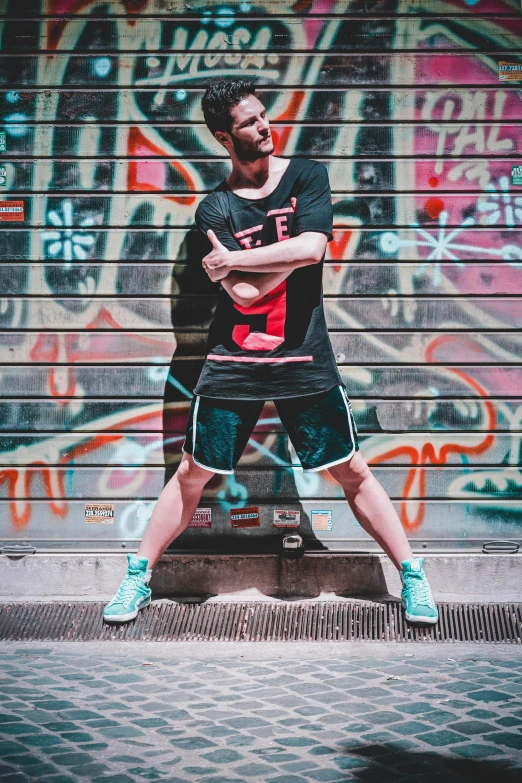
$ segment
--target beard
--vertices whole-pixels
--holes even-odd
[[[245,162],[249,162],[266,157],[272,154],[274,150],[274,145],[271,137],[267,143],[263,140],[259,142],[247,142],[241,141],[235,136],[232,133],[231,136],[235,153],[239,160]]]

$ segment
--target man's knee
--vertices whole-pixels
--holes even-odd
[[[329,471],[334,478],[344,487],[356,488],[362,484],[367,478],[371,477],[372,474],[366,462],[358,450],[356,451],[351,459],[345,462],[330,468]]]
[[[195,463],[191,455],[184,453],[180,464],[176,473],[176,476],[180,484],[187,485],[204,486],[216,474],[213,472],[202,468]]]

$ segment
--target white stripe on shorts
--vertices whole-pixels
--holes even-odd
[[[355,452],[355,441],[352,423],[352,415],[349,408],[346,395],[342,386],[337,386],[340,390],[345,406],[347,413],[350,432],[350,436],[353,447],[348,455],[335,461],[323,465],[318,467],[303,470],[304,473],[312,473],[321,471],[350,460]]]
[[[200,397],[196,395],[196,399],[193,416],[192,426],[192,459],[197,466],[208,471],[215,473],[227,475],[234,475],[234,470],[224,470],[218,469],[204,465],[197,460],[194,455],[196,447],[197,418],[197,416],[199,407]]]

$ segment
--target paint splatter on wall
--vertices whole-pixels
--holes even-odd
[[[209,79],[219,75],[254,77],[272,123],[277,155],[311,157],[327,164],[333,194],[335,237],[329,245],[324,279],[326,311],[337,361],[353,403],[363,452],[399,509],[405,529],[429,547],[520,536],[522,475],[521,471],[522,186],[511,173],[522,161],[522,82],[511,78],[522,61],[522,20],[517,0],[378,0],[369,9],[363,0],[332,0],[183,3],[161,0],[35,0],[21,22],[16,2],[2,2],[0,69],[0,201],[23,204],[23,221],[0,209],[1,354],[0,385],[0,540],[131,542],[140,538],[159,492],[179,461],[191,392],[200,367],[217,291],[198,267],[202,247],[192,224],[197,203],[229,173],[229,160],[203,124],[200,101]],[[272,406],[268,403],[234,477],[216,477],[205,490],[204,505],[212,509],[212,529],[187,531],[186,544],[211,547],[255,538],[257,548],[274,536],[273,509],[299,509],[307,532],[312,510],[332,510],[332,531],[309,533],[309,546],[369,546],[329,474],[303,475]],[[251,530],[230,531],[229,509],[254,504],[260,508],[261,525]],[[85,524],[85,503],[114,504],[114,514],[103,525]],[[499,63],[510,63],[510,78],[499,78]]]

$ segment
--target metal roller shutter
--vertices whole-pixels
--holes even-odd
[[[0,288],[3,296],[0,311],[0,541],[87,548],[133,546],[141,537],[155,499],[178,462],[191,393],[199,368],[216,294],[190,262],[194,252],[193,216],[198,202],[229,173],[228,158],[203,123],[200,100],[209,79],[219,74],[256,77],[277,139],[276,155],[309,157],[326,163],[333,193],[335,238],[329,245],[324,279],[326,312],[335,353],[352,402],[364,454],[396,504],[407,532],[428,551],[478,546],[494,538],[520,539],[522,378],[520,327],[522,323],[522,22],[519,0],[314,0],[205,3],[170,0],[4,0],[0,4]],[[274,509],[298,509],[309,549],[373,549],[374,545],[358,525],[329,474],[303,475],[269,403],[234,477],[217,476],[207,488],[200,506],[211,509],[211,528],[188,529],[176,545],[183,549],[277,548],[283,531],[273,527]],[[229,510],[236,505],[260,507],[261,526],[246,530],[231,529]],[[311,530],[311,510],[332,510],[332,531]],[[86,523],[86,503],[99,505],[93,524]]]

